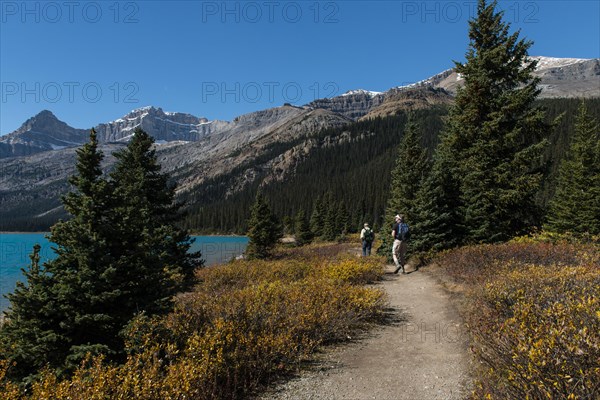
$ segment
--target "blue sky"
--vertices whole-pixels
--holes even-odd
[[[317,98],[330,97],[358,88],[379,91],[421,80],[453,66],[452,60],[462,61],[468,45],[467,22],[474,12],[476,1],[229,1],[2,1],[0,5],[0,77],[1,85],[0,134],[14,131],[28,118],[45,109],[53,111],[58,118],[77,128],[89,128],[97,124],[118,118],[133,109],[149,105],[209,118],[229,120],[241,114],[289,103],[303,105]],[[522,35],[535,42],[529,54],[559,57],[600,58],[600,1],[583,1],[499,1],[512,30],[521,29]]]

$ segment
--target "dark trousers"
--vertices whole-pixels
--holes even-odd
[[[363,256],[367,256],[368,254],[370,257],[371,252],[372,242],[371,242],[364,240],[362,242],[362,246]]]

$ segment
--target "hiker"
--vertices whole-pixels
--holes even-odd
[[[404,221],[404,217],[401,215],[395,215],[395,222],[391,233],[394,240],[393,242],[392,253],[393,258],[396,268],[394,272],[396,275],[401,269],[403,274],[406,273],[404,268],[405,262],[405,256],[407,248],[407,242],[410,237],[410,233],[408,225]]]
[[[372,245],[374,238],[374,233],[371,228],[370,228],[368,223],[364,223],[364,227],[361,231],[360,236],[361,241],[362,239],[362,246],[363,256],[371,255],[371,251]]]

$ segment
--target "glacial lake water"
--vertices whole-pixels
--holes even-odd
[[[3,296],[13,290],[17,281],[25,281],[20,268],[26,268],[30,263],[29,257],[35,244],[39,243],[41,247],[40,254],[41,262],[55,258],[51,243],[47,240],[44,233],[0,233],[0,312],[8,307],[8,300]],[[205,265],[209,266],[228,261],[240,255],[245,251],[248,241],[248,237],[236,236],[192,236],[195,240],[190,251],[201,251],[202,257],[205,261]]]

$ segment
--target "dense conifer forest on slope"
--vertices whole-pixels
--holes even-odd
[[[282,220],[286,217],[293,218],[301,208],[309,218],[317,199],[329,191],[337,203],[342,202],[348,213],[349,231],[355,231],[366,221],[373,223],[377,229],[381,225],[390,182],[390,174],[407,119],[407,113],[399,112],[396,116],[356,122],[344,128],[323,130],[309,138],[318,141],[321,145],[310,153],[285,180],[272,182],[261,187],[275,214]],[[245,233],[250,209],[260,184],[267,173],[259,166],[308,139],[302,138],[292,142],[275,142],[258,158],[236,167],[231,173],[209,180],[181,199],[188,206],[184,227],[199,233]],[[539,195],[539,201],[545,206],[553,195],[559,161],[563,156],[573,133],[575,118],[581,99],[544,99],[537,102],[547,110],[547,120],[554,120],[557,116],[562,115],[550,137],[550,143],[545,155],[548,165],[543,187]],[[422,132],[422,144],[432,155],[447,111],[443,106],[437,106],[430,109],[416,111],[414,117]],[[47,231],[56,221],[57,214],[53,213],[44,217],[33,219],[16,215],[2,215],[3,231]],[[237,179],[248,167],[258,171],[258,178],[254,182],[232,195],[226,194],[236,185]],[[600,120],[600,99],[586,99],[590,117]],[[23,203],[23,215],[33,215],[30,204]],[[61,206],[59,199],[53,199],[52,208]],[[342,137],[349,134],[350,140]],[[64,218],[67,214],[57,213]]]
[[[408,117],[407,113],[401,112],[394,116],[357,122],[345,128],[323,130],[312,138],[323,142],[327,141],[336,145],[324,145],[315,150],[297,167],[295,172],[286,180],[265,185],[262,189],[276,215],[282,220],[295,215],[301,208],[310,217],[317,199],[330,192],[335,202],[341,202],[348,211],[349,231],[356,232],[365,221],[372,222],[377,230],[381,226],[390,183],[390,173],[393,168],[398,146]],[[231,173],[205,183],[186,199],[189,206],[185,227],[200,232],[209,233],[245,233],[248,214],[261,181],[260,177],[251,184],[227,198],[226,194],[238,174],[246,169],[260,164],[301,142],[300,140],[292,143],[277,143],[260,159],[246,165],[240,165]],[[547,121],[553,121],[560,116],[554,129],[549,136],[549,145],[545,152],[546,174],[538,199],[544,208],[553,194],[559,162],[564,155],[574,128],[574,122],[581,99],[542,99],[537,103],[547,110]],[[439,107],[416,111],[413,117],[422,132],[422,144],[432,155],[438,140],[438,136],[443,127],[443,120],[447,113],[447,108]],[[600,120],[600,99],[587,99],[586,103],[591,117]],[[351,140],[339,138],[349,133]]]

